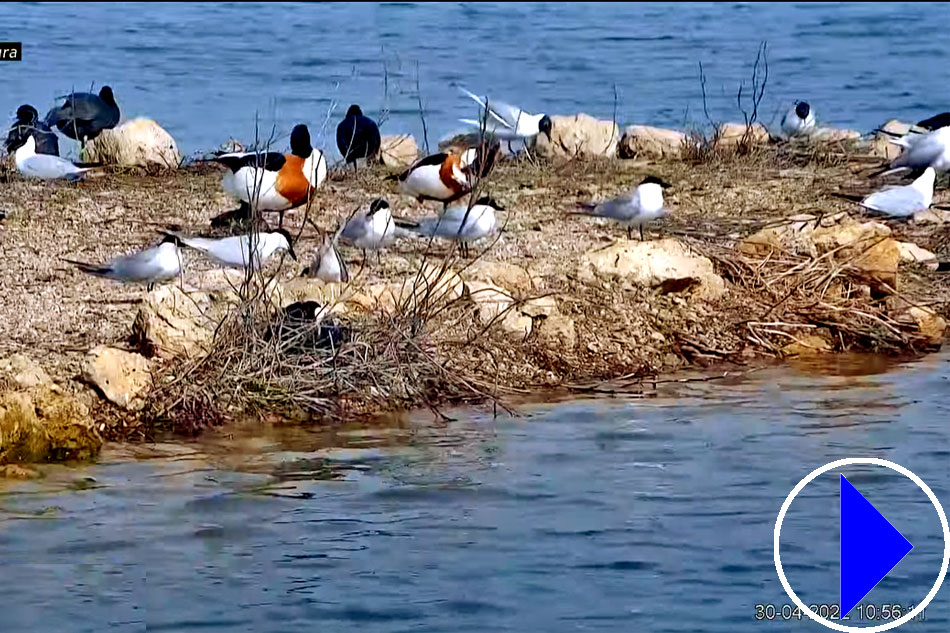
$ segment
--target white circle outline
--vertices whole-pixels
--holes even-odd
[[[785,591],[797,606],[811,619],[831,629],[848,633],[881,633],[906,623],[923,611],[936,595],[945,578],[950,562],[950,527],[941,504],[932,491],[917,475],[899,464],[878,458],[845,458],[827,464],[812,471],[793,488],[783,504],[776,520],[773,540],[774,562],[778,576]],[[792,589],[784,573],[779,553],[781,528],[786,514],[794,498],[812,481],[826,472],[845,466],[860,464],[881,466],[891,469],[907,477],[923,490],[933,504],[941,523],[944,541],[944,553],[940,572],[935,583],[925,599],[912,610],[897,620],[872,627],[862,627],[842,625],[821,616],[806,605]]]

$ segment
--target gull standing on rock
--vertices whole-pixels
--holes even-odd
[[[98,136],[103,130],[113,128],[119,123],[120,111],[110,86],[103,86],[98,95],[90,93],[73,93],[67,96],[62,106],[50,110],[46,116],[46,121],[50,128],[54,126],[67,137],[80,141],[82,145]]]
[[[400,219],[395,220],[396,226],[424,236],[437,237],[459,242],[462,248],[463,255],[467,256],[469,243],[492,234],[496,227],[496,210],[505,210],[502,206],[492,198],[486,196],[478,199],[470,209],[468,204],[459,204],[448,207],[441,215],[424,217],[416,221]]]
[[[632,227],[639,227],[641,242],[644,238],[643,233],[643,225],[653,220],[668,215],[668,210],[664,205],[662,189],[671,186],[655,176],[648,176],[630,193],[596,204],[581,204],[582,210],[569,213],[573,215],[584,215],[615,220],[626,226],[628,239],[632,239]]]
[[[908,185],[885,188],[866,197],[860,204],[867,209],[894,217],[908,217],[928,209],[932,203],[934,186],[936,175],[934,168],[928,166],[922,175]]]
[[[278,251],[284,250],[296,261],[296,255],[292,246],[291,235],[283,228],[272,232],[261,232],[255,235],[244,235],[221,238],[187,237],[170,231],[165,234],[179,239],[181,243],[204,254],[219,264],[226,267],[259,269],[265,261]],[[250,256],[252,239],[255,238],[253,258]]]
[[[178,238],[169,234],[156,246],[134,253],[115,258],[103,264],[98,265],[67,259],[65,261],[78,267],[82,272],[124,283],[146,283],[150,292],[156,283],[173,279],[181,274],[181,257],[178,247]]]
[[[55,156],[59,155],[58,139],[56,135],[45,122],[38,120],[38,112],[34,107],[28,104],[24,104],[19,107],[16,113],[16,119],[9,131],[5,143],[6,152],[10,152],[21,145],[27,135],[33,136],[35,143],[35,153]]]
[[[36,153],[35,138],[31,135],[27,135],[24,142],[15,152],[15,163],[20,174],[28,178],[33,178],[45,180],[66,179],[75,181],[83,178],[86,173],[93,168],[81,168],[69,161],[57,156]]]
[[[796,101],[782,119],[781,126],[783,133],[789,137],[793,137],[809,133],[815,129],[815,120],[814,113],[809,103],[802,101]]]

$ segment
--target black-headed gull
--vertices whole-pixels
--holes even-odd
[[[784,134],[790,137],[806,134],[812,131],[816,127],[814,112],[809,103],[802,101],[796,101],[785,114],[781,122],[781,127]]]
[[[342,225],[333,236],[325,235],[322,244],[315,254],[312,264],[304,270],[303,276],[315,277],[329,283],[347,283],[350,277],[346,263],[336,248],[337,241],[343,230]]]
[[[516,106],[486,98],[484,99],[462,87],[458,87],[460,91],[478,103],[482,109],[482,116],[488,118],[485,122],[486,131],[500,139],[509,141],[531,139],[542,133],[551,139],[552,121],[547,114],[531,114]],[[459,119],[464,123],[482,128],[483,122],[471,119]]]
[[[57,156],[35,153],[35,138],[31,135],[25,137],[23,144],[14,152],[15,162],[19,173],[25,177],[46,180],[64,179],[79,180],[92,168],[81,168],[69,161]]]
[[[496,228],[496,210],[505,210],[502,206],[490,197],[485,196],[480,198],[469,208],[469,204],[458,204],[448,207],[440,215],[423,217],[415,221],[396,220],[396,226],[424,236],[441,238],[459,242],[463,249],[463,254],[467,254],[468,244],[491,234]]]

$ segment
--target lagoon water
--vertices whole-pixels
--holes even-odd
[[[943,354],[897,366],[868,357],[765,370],[735,379],[662,386],[656,397],[595,399],[519,406],[520,417],[495,417],[484,411],[452,411],[453,422],[436,422],[428,412],[365,428],[258,430],[222,438],[137,449],[111,448],[97,466],[55,468],[40,482],[4,483],[0,491],[0,630],[23,633],[169,631],[174,633],[360,631],[368,633],[487,631],[651,631],[824,630],[794,614],[776,576],[772,558],[773,526],[780,506],[792,487],[813,469],[842,457],[883,457],[913,470],[945,505],[950,501],[950,431],[947,424],[950,356]],[[938,573],[943,545],[937,515],[922,492],[900,475],[877,467],[851,467],[840,471],[914,544],[914,549],[864,602],[908,609],[926,594]],[[818,478],[793,502],[782,531],[782,559],[790,582],[805,602],[818,605],[838,602],[838,474]],[[950,609],[945,588],[910,631],[947,631]],[[776,608],[773,622],[755,620],[759,604]],[[854,614],[848,625],[868,625]]]
[[[495,417],[482,410],[456,410],[448,423],[417,413],[369,428],[253,430],[222,438],[138,448],[111,447],[96,465],[50,468],[41,482],[0,482],[0,632],[35,633],[167,632],[431,632],[823,630],[790,609],[772,562],[772,527],[785,495],[812,469],[841,457],[872,456],[895,460],[921,476],[944,503],[950,501],[949,355],[896,365],[868,358],[761,371],[741,378],[664,386],[653,399],[589,399],[519,406],[520,417]],[[748,79],[759,40],[769,41],[770,72],[763,117],[768,123],[796,97],[812,100],[823,123],[867,130],[893,115],[915,120],[950,108],[950,42],[943,35],[950,18],[949,5],[861,4],[567,4],[533,5],[313,4],[123,5],[21,3],[0,5],[0,39],[23,41],[25,61],[0,64],[0,111],[12,113],[25,100],[44,110],[67,90],[112,84],[125,116],[147,115],[166,125],[187,152],[253,136],[255,116],[284,133],[301,120],[324,132],[323,145],[351,101],[375,115],[388,109],[383,133],[411,132],[421,139],[416,74],[432,143],[474,112],[452,82],[539,110],[613,117],[616,84],[618,120],[676,126],[704,122],[696,64],[705,64],[711,119],[737,119],[735,88]],[[842,470],[916,547],[868,598],[869,603],[908,608],[926,594],[940,567],[940,527],[929,501],[908,480],[878,468]],[[783,529],[782,556],[790,582],[810,605],[837,601],[837,472],[813,483],[792,506]],[[912,630],[946,631],[950,620],[945,589]],[[759,604],[776,608],[772,623],[755,619]]]
[[[180,4],[6,3],[0,6],[0,36],[23,42],[24,61],[0,64],[0,112],[12,112],[25,101],[46,112],[58,94],[111,84],[125,117],[148,115],[167,127],[186,152],[215,147],[231,136],[253,141],[256,115],[265,136],[274,125],[285,136],[296,122],[308,122],[319,145],[333,149],[334,127],[350,103],[359,103],[374,118],[388,111],[382,132],[423,134],[417,96],[421,92],[431,144],[461,127],[456,119],[475,115],[474,105],[451,86],[456,83],[534,111],[571,114],[580,110],[604,118],[615,116],[620,121],[680,127],[705,124],[698,69],[701,60],[707,77],[708,109],[712,120],[742,120],[735,99],[740,81],[748,85],[758,43],[769,42],[769,78],[760,119],[774,125],[793,99],[812,101],[821,123],[867,131],[894,115],[916,120],[950,109],[950,41],[945,36],[950,4],[876,3],[702,3],[685,5],[639,3],[317,4],[261,3]]]

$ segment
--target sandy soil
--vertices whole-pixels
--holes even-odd
[[[757,302],[732,285],[724,299],[709,303],[620,286],[579,287],[568,264],[585,252],[626,236],[621,228],[592,219],[566,215],[579,202],[614,196],[652,173],[675,185],[665,193],[674,215],[649,227],[647,238],[671,235],[718,247],[773,221],[802,213],[862,212],[856,204],[832,195],[836,190],[865,195],[881,183],[867,180],[867,163],[800,158],[765,151],[759,156],[701,163],[597,160],[539,166],[515,160],[500,164],[487,190],[507,208],[501,237],[482,258],[516,263],[543,280],[544,290],[557,295],[561,312],[577,321],[577,343],[572,351],[526,343],[494,349],[491,374],[503,376],[500,382],[521,388],[630,374],[641,375],[734,357],[748,345],[734,323],[747,317]],[[210,233],[208,219],[235,206],[220,189],[221,170],[211,164],[162,174],[116,173],[78,183],[24,181],[8,166],[0,174],[0,246],[5,274],[0,279],[0,357],[23,352],[41,363],[57,381],[75,382],[84,352],[97,344],[125,342],[145,290],[85,275],[61,260],[67,258],[97,262],[159,240],[157,229],[174,226],[186,232]],[[313,208],[316,225],[328,231],[344,217],[376,197],[388,198],[396,215],[411,217],[437,210],[398,195],[394,181],[383,179],[389,172],[381,167],[369,171],[336,173],[318,193]],[[890,222],[896,236],[950,259],[950,242],[945,225]],[[401,240],[379,266],[371,257],[362,281],[392,278],[419,254],[421,240]],[[316,231],[297,216],[287,216],[291,231],[304,230],[296,248],[301,260],[287,275],[298,274],[320,242]],[[186,278],[210,267],[206,260],[186,251]],[[922,284],[947,289],[945,277],[915,270]],[[343,251],[354,270],[360,268],[361,254],[353,249]],[[934,203],[950,203],[950,193],[939,190]],[[945,314],[946,304],[934,307]]]

